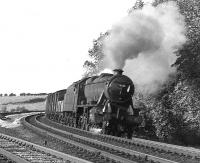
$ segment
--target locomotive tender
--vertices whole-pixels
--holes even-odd
[[[133,108],[132,97],[134,93],[134,84],[130,78],[122,74],[123,70],[119,69],[114,69],[114,74],[104,73],[98,76],[87,77],[75,82],[66,89],[58,91],[54,93],[50,93],[47,97],[46,102],[46,117],[50,119],[58,122],[64,124],[74,127],[80,128],[84,130],[100,129],[101,133],[106,134],[117,136],[125,136],[129,138],[132,138],[134,128],[138,126],[141,122],[141,118],[138,110]]]

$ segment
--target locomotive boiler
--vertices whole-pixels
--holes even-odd
[[[122,74],[124,72],[120,69],[115,69],[114,74],[104,73],[98,76],[87,77],[75,82],[66,89],[55,92],[48,95],[46,101],[46,116],[50,119],[74,127],[80,128],[84,130],[90,130],[97,129],[101,131],[101,133],[106,134],[117,136],[125,136],[131,139],[133,132],[134,128],[138,126],[141,122],[141,118],[138,110],[133,108],[132,97],[134,93],[134,84],[130,78]]]

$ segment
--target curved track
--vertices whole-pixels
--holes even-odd
[[[30,116],[26,118],[25,118],[23,122],[25,126],[29,127],[32,131],[33,130],[39,134],[45,135],[49,137],[49,139],[55,139],[59,142],[62,142],[64,146],[65,145],[67,149],[71,149],[66,151],[65,152],[69,154],[74,155],[77,157],[83,158],[88,160],[92,162],[103,163],[108,163],[106,162],[113,163],[122,163],[126,162],[129,163],[133,161],[113,155],[109,153],[98,150],[95,148],[82,143],[80,139],[77,140],[76,137],[75,137],[71,134],[66,135],[51,129],[52,128],[44,127],[40,122],[36,121],[36,116]]]
[[[196,163],[200,162],[200,154],[199,150],[196,150],[178,146],[155,142],[141,139],[137,139],[129,140],[121,138],[105,135],[100,135],[94,134],[90,132],[84,131],[70,127],[53,122],[47,119],[44,116],[40,115],[38,116],[33,116],[26,118],[26,121],[30,123],[35,126],[34,128],[36,129],[40,128],[40,132],[44,132],[61,140],[65,142],[70,141],[71,143],[94,152],[99,153],[103,157],[109,159],[113,161],[128,162],[148,162],[155,163],[153,162],[159,163],[157,162],[164,163],[174,163],[179,162]]]
[[[15,157],[17,156],[14,156],[10,153],[0,148],[0,162],[3,163],[16,163],[16,159],[19,159]]]
[[[5,160],[5,163],[9,162],[10,163],[57,163],[69,163],[73,162],[82,163],[90,163],[90,162],[77,158],[73,157],[69,155],[58,152],[54,150],[37,145],[26,141],[9,136],[4,134],[0,134],[0,153],[1,153],[8,158],[3,159]],[[0,158],[0,162],[3,163],[3,162]]]

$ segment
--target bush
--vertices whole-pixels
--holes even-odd
[[[167,142],[174,143],[178,143],[188,145],[195,145],[200,144],[200,113],[199,109],[200,103],[200,90],[195,83],[189,82],[184,82],[178,81],[175,86],[172,82],[170,85],[164,87],[162,91],[155,97],[155,101],[153,103],[153,107],[152,112],[153,116],[153,123],[156,129],[156,134],[160,140]]]
[[[10,93],[9,96],[16,96],[16,94],[12,93]]]

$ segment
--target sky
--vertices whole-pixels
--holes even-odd
[[[7,1],[0,0],[0,73],[1,77],[0,88],[0,93],[14,93],[18,94],[24,92],[29,93],[39,93],[44,92],[48,93],[67,88],[72,82],[79,80],[82,76],[84,71],[83,66],[84,61],[88,58],[88,51],[92,46],[92,41],[98,37],[101,32],[106,32],[112,25],[123,17],[127,15],[128,10],[134,5],[135,0],[83,0],[36,0],[32,1],[28,0],[5,0]]]

